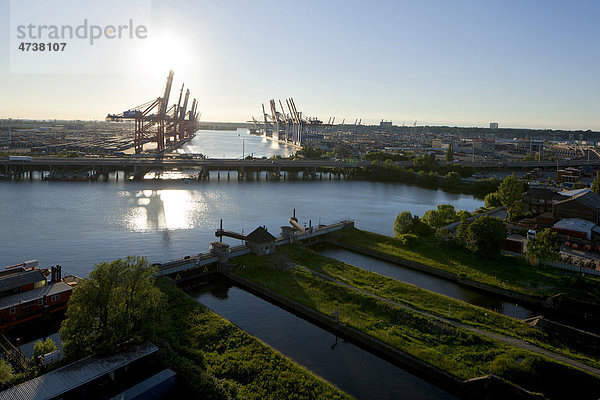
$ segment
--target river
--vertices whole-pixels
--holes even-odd
[[[261,224],[277,235],[290,217],[294,208],[301,223],[330,223],[345,219],[353,219],[358,228],[392,235],[393,220],[400,211],[407,210],[420,215],[442,203],[450,203],[458,209],[473,210],[483,205],[482,201],[470,196],[400,184],[345,180],[301,181],[240,181],[236,179],[201,181],[125,181],[111,179],[107,182],[49,182],[36,179],[14,182],[0,181],[0,219],[3,228],[0,232],[0,265],[9,265],[36,258],[43,267],[61,263],[64,273],[86,276],[96,263],[130,255],[146,256],[153,262],[163,262],[206,251],[222,218],[225,229],[248,233]],[[215,156],[231,156],[237,151],[242,140],[246,149],[256,155],[290,154],[291,148],[260,137],[249,135],[246,130],[233,131],[201,131],[183,150]],[[219,154],[229,148],[232,153]]]

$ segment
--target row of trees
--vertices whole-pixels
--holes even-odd
[[[441,204],[436,209],[427,211],[421,218],[406,211],[399,213],[394,222],[394,233],[396,237],[402,237],[407,234],[413,234],[423,237],[430,237],[435,233],[438,239],[444,239],[461,246],[484,258],[492,258],[500,254],[507,231],[504,223],[500,219],[487,216],[482,216],[469,221],[470,213],[463,210],[456,212],[453,206],[446,204]],[[454,239],[444,227],[460,220]]]

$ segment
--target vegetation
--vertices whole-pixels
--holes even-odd
[[[452,171],[448,172],[444,179],[444,186],[449,189],[454,190],[459,189],[462,183],[462,178],[460,174],[456,172]]]
[[[527,258],[532,264],[536,264],[539,262],[555,261],[559,259],[560,245],[558,234],[550,229],[548,228],[537,233],[535,237],[529,240],[527,244]]]
[[[308,159],[316,159],[320,158],[324,156],[324,153],[322,149],[317,147],[311,146],[303,146],[301,149],[296,152],[296,156]]]
[[[456,237],[459,243],[460,243],[475,254],[481,257],[488,259],[494,258],[498,256],[503,247],[503,243],[507,234],[506,225],[498,218],[486,216],[481,216],[472,221],[463,220],[458,227]]]
[[[0,383],[4,385],[13,379],[13,371],[12,367],[9,362],[3,359],[0,359]]]
[[[497,192],[501,204],[506,208],[508,220],[512,220],[521,214],[523,207],[522,198],[524,190],[522,182],[513,174],[505,178],[500,185]]]
[[[426,266],[448,272],[463,278],[509,290],[519,293],[536,297],[545,298],[562,292],[594,301],[600,301],[600,278],[589,275],[581,276],[555,268],[542,268],[529,265],[524,259],[510,256],[499,256],[493,259],[486,260],[463,248],[452,243],[438,240],[433,237],[423,238],[412,235],[406,235],[396,238],[355,229],[350,229],[340,233],[337,237],[340,241],[357,247],[375,251],[422,264]],[[407,237],[411,238],[408,242]]]
[[[431,227],[435,229],[440,228],[453,223],[470,216],[468,212],[461,210],[457,213],[453,206],[449,204],[439,204],[436,209],[426,211],[421,220],[425,223]]]
[[[487,194],[496,191],[500,182],[497,178],[480,179],[470,182],[463,182],[462,178],[469,178],[473,173],[473,167],[464,167],[459,164],[448,164],[442,167],[435,160],[435,155],[420,156],[413,159],[414,168],[406,168],[397,164],[394,156],[388,155],[384,160],[379,152],[377,156],[370,156],[373,160],[370,167],[361,169],[358,173],[368,180],[411,184],[428,188],[442,188],[451,192],[466,193],[482,198]],[[439,179],[440,174],[444,179]]]
[[[440,168],[436,160],[435,154],[431,153],[415,157],[413,160],[413,165],[417,170],[427,172],[436,171]]]
[[[359,330],[383,342],[460,378],[467,379],[491,373],[504,377],[530,390],[562,395],[566,392],[562,383],[548,381],[548,377],[567,376],[585,386],[585,397],[600,390],[600,380],[577,370],[555,362],[545,357],[522,350],[479,334],[438,320],[362,293],[314,276],[312,272],[298,266],[283,270],[273,256],[263,257],[249,255],[238,258],[240,265],[234,272],[284,296],[328,316],[335,313],[342,324]]]
[[[595,193],[596,194],[600,195],[600,170],[596,172],[596,175],[592,183],[591,187],[591,191]]]
[[[414,219],[412,213],[408,211],[404,211],[397,215],[394,224],[394,234],[398,237],[404,234],[412,232],[412,230],[414,223]]]
[[[57,346],[51,338],[47,338],[45,341],[39,340],[34,344],[33,351],[33,360],[37,360],[38,357],[46,354],[51,353],[57,350]]]
[[[454,160],[454,154],[453,147],[453,143],[450,143],[447,150],[446,154],[445,159],[447,162],[453,162]]]
[[[114,352],[120,344],[154,339],[156,330],[163,315],[163,295],[155,285],[152,275],[155,271],[144,257],[130,257],[96,265],[88,278],[82,280],[69,300],[66,316],[60,330],[64,351],[67,356],[76,357],[98,353],[103,354]]]
[[[453,320],[472,327],[527,341],[550,350],[595,366],[599,363],[599,359],[590,355],[585,355],[571,349],[562,341],[554,338],[522,321],[455,299],[422,289],[416,286],[387,277],[320,255],[313,250],[304,248],[297,245],[277,249],[296,264],[303,266],[365,291],[392,301],[403,304],[428,313]],[[452,311],[448,316],[449,307]]]
[[[248,334],[223,318],[212,312],[177,289],[168,285],[166,280],[160,282],[159,288],[166,296],[169,323],[163,325],[160,331],[162,339],[161,354],[164,363],[178,373],[190,393],[189,398],[218,399],[242,398],[247,399],[345,399],[350,397]]]
[[[499,207],[502,205],[500,197],[498,193],[499,192],[494,192],[487,194],[484,199],[485,207],[490,209],[493,208]]]

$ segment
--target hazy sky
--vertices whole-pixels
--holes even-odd
[[[294,96],[297,107],[307,115],[350,121],[360,118],[367,124],[391,119],[394,123],[481,126],[498,121],[501,127],[600,129],[600,1],[509,0],[435,1],[315,1],[259,0],[237,1],[152,1],[152,23],[150,33],[164,42],[177,44],[138,56],[139,73],[95,75],[70,74],[22,75],[9,73],[9,0],[0,0],[0,98],[0,118],[103,119],[108,112],[119,112],[158,97],[162,91],[169,66],[175,69],[175,81],[171,99],[176,98],[176,90],[184,81],[198,99],[203,121],[244,121],[253,116],[261,118],[261,102]],[[98,54],[98,62],[110,62],[110,54]]]

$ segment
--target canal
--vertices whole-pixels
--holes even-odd
[[[187,293],[199,302],[251,334],[358,399],[453,399],[457,397],[371,353],[350,342],[344,340],[322,328],[272,304],[267,301],[232,284],[224,279],[219,279],[208,286],[198,289],[186,289]]]
[[[420,287],[426,290],[441,294],[518,319],[524,319],[540,314],[527,307],[507,301],[503,298],[494,294],[481,292],[448,280],[382,260],[330,245],[323,245],[315,249],[322,255],[385,276]]]

